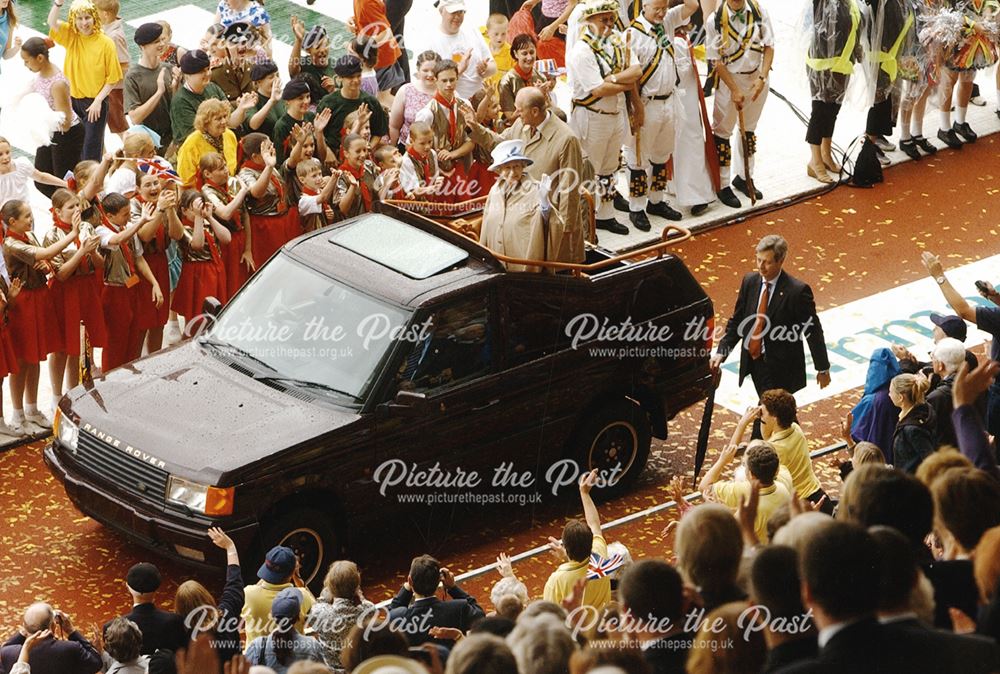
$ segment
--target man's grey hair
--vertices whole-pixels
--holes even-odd
[[[25,611],[23,618],[23,627],[30,633],[51,628],[54,618],[54,610],[50,604],[43,602],[37,602],[30,605]]]
[[[763,237],[756,246],[756,253],[762,253],[766,251],[773,251],[775,261],[781,262],[785,259],[788,249],[788,245],[786,240],[781,235],[771,234]]]
[[[932,354],[932,357],[940,362],[944,365],[947,375],[956,372],[965,360],[965,348],[962,342],[953,338],[943,338],[936,344]]]

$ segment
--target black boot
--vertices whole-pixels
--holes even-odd
[[[744,179],[738,175],[732,180],[732,186],[734,187],[749,198],[750,194],[748,186]],[[757,201],[762,200],[763,196],[761,192],[754,187],[754,196]]]
[[[645,212],[643,211],[631,211],[629,217],[631,223],[637,230],[644,231],[651,231],[651,224]]]
[[[661,217],[671,221],[678,221],[682,219],[682,214],[668,205],[667,201],[656,203],[649,203],[645,211],[649,214]]]
[[[705,212],[708,208],[709,204],[704,203],[702,204],[697,204],[691,207],[691,212],[692,216],[698,216]]]
[[[738,197],[734,193],[730,186],[727,186],[716,194],[718,199],[724,204],[732,208],[740,208],[742,204]]]
[[[615,218],[610,218],[608,219],[598,219],[595,224],[596,228],[602,230],[621,235],[627,235],[629,232],[628,228],[620,223]]]
[[[614,208],[619,211],[626,212],[630,212],[628,200],[624,197],[616,190],[614,196]]]

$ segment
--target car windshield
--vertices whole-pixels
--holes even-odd
[[[361,404],[377,374],[379,364],[410,318],[408,311],[375,299],[280,254],[270,261],[226,307],[213,326],[202,334],[200,341],[206,348],[219,350],[253,370],[257,378]]]

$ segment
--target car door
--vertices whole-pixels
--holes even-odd
[[[409,511],[412,525],[426,530],[428,536],[434,535],[433,523],[449,516],[458,504],[478,503],[469,494],[487,494],[492,491],[495,471],[501,467],[503,439],[498,432],[498,419],[503,413],[505,402],[504,376],[498,359],[498,328],[493,292],[483,294],[479,288],[474,296],[451,300],[417,314],[414,322],[427,328],[396,354],[393,382],[383,391],[376,424],[378,465],[372,475],[387,508]]]

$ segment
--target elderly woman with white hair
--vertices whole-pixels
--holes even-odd
[[[549,197],[552,181],[549,176],[543,176],[541,183],[532,179],[524,170],[534,161],[524,155],[526,140],[508,140],[498,144],[492,152],[493,162],[489,169],[500,176],[491,189],[484,207],[480,238],[480,243],[495,253],[522,260],[546,260],[549,256],[548,242],[550,227],[562,230],[561,217],[552,209]],[[540,271],[538,266],[509,263],[504,263],[508,271]]]
[[[516,660],[519,674],[563,674],[567,671],[569,661],[576,647],[574,640],[564,621],[552,614],[546,613],[525,618],[523,613],[514,629],[507,637],[507,643]]]

